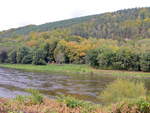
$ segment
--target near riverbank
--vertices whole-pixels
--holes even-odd
[[[87,65],[83,65],[69,64],[54,64],[40,65],[36,65],[20,64],[0,64],[0,67],[7,68],[23,70],[27,71],[36,72],[53,73],[58,73],[70,75],[105,75],[122,76],[150,76],[150,73],[142,72],[130,71],[114,70],[106,70],[96,69],[91,67]]]
[[[143,99],[141,100],[124,101],[107,106],[104,106],[87,102],[80,100],[78,100],[72,97],[67,97],[59,98],[56,100],[52,100],[44,97],[38,94],[33,94],[30,96],[17,96],[16,98],[12,99],[8,99],[0,98],[0,113],[149,113],[150,109],[150,103],[147,101]]]

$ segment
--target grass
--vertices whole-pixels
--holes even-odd
[[[76,99],[73,97],[59,97],[59,99],[55,100],[50,99],[45,97],[42,97],[42,102],[41,99],[39,101],[39,95],[41,98],[41,94],[38,91],[30,89],[31,95],[29,96],[17,96],[16,98],[12,99],[8,99],[0,98],[0,113],[103,113],[105,112],[101,112],[101,108],[96,104],[90,103],[80,100]],[[37,92],[37,94],[33,94],[36,92]],[[36,98],[36,102],[35,100]]]
[[[19,101],[21,105],[21,103],[24,104],[27,102],[29,103],[30,100],[30,104],[34,105],[39,104],[41,104],[43,102],[43,98],[44,99],[42,94],[37,90],[31,89],[27,89],[26,91],[32,95],[28,96],[25,96],[19,95],[18,94],[14,100],[18,101],[18,103]]]
[[[125,79],[118,79],[113,82],[107,85],[107,86],[101,93],[99,97],[103,103],[107,104],[119,102],[123,100],[130,99],[138,99],[142,97],[146,97],[147,89],[146,90],[145,86],[143,82],[136,81]]]
[[[87,65],[68,64],[54,64],[42,65],[38,65],[22,64],[0,64],[0,67],[7,68],[18,69],[27,71],[36,72],[54,73],[58,73],[70,75],[83,75],[81,74],[88,75],[105,75],[122,76],[150,76],[150,73],[146,72],[127,71],[115,70],[107,70],[95,69]]]
[[[0,98],[0,113],[149,113],[150,109],[150,101],[147,100],[143,98],[144,99],[139,99],[126,101],[122,101],[115,103],[111,104],[108,106],[104,106],[97,104],[91,103],[76,99],[77,98],[71,97],[65,97],[63,96],[58,99],[59,100],[54,100],[44,97],[43,96],[42,102],[34,103],[32,102],[32,98],[29,97],[31,96],[27,96],[25,97],[21,96],[18,98],[10,99]],[[37,98],[38,97],[34,97],[36,95],[30,95],[32,96],[35,98]]]

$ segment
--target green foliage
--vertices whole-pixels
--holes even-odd
[[[105,69],[115,69],[124,70],[128,70],[141,71],[139,70],[146,71],[150,71],[149,54],[149,52],[143,53],[141,52],[142,54],[139,53],[134,51],[134,49],[123,47],[119,47],[119,49],[117,50],[113,50],[113,48],[103,47],[99,48],[97,48],[93,50],[90,50],[87,55],[88,62],[89,62],[91,66],[100,68]]]
[[[46,65],[45,59],[46,55],[46,52],[45,51],[41,49],[39,49],[35,50],[35,52],[33,54],[33,59],[32,64],[37,65]]]
[[[143,71],[150,71],[150,52],[145,52],[147,53],[143,53],[141,56],[140,64],[142,72]]]
[[[99,97],[103,102],[108,103],[112,103],[122,101],[124,99],[138,99],[140,97],[146,96],[146,90],[143,83],[141,82],[134,82],[130,80],[118,79],[116,80],[112,83],[109,84],[100,95]]]
[[[16,50],[12,50],[8,55],[8,59],[9,63],[15,64],[16,62],[17,64],[17,58],[16,60],[17,55],[17,51]]]
[[[43,95],[41,94],[40,93],[38,90],[30,89],[25,90],[29,93],[31,93],[31,95],[29,96],[23,96],[19,95],[15,97],[17,98],[13,99],[21,104],[41,104],[43,101]]]
[[[109,68],[113,67],[113,63],[115,60],[116,55],[114,51],[112,49],[108,48],[100,48],[100,52],[97,57],[98,63],[100,68],[105,68],[103,69],[108,68]]]
[[[18,95],[15,97],[16,102],[17,100],[18,102],[23,104],[24,103],[27,101],[27,97],[26,96]]]
[[[20,47],[19,49],[18,47],[17,53],[16,60],[17,58],[17,63],[22,63],[22,59],[27,55],[29,54],[30,49],[27,47]]]
[[[89,113],[95,110],[97,106],[96,106],[93,104],[89,102],[84,101],[76,99],[76,98],[69,96],[65,96],[64,95],[57,97],[57,99],[58,101],[66,104],[68,106],[66,107],[73,108],[77,108],[81,107],[82,109],[82,113]]]
[[[98,67],[99,65],[97,58],[99,53],[98,51],[100,50],[97,49],[94,49],[90,50],[87,54],[87,64],[88,62],[91,66],[95,67]]]
[[[141,100],[136,103],[138,107],[139,108],[141,113],[149,113],[150,109],[150,102],[147,101],[143,99]]]
[[[115,68],[116,69],[131,70],[137,69],[136,68],[136,66],[133,66],[137,64],[138,61],[139,63],[138,59],[134,53],[133,53],[131,49],[124,48],[120,48],[116,53],[115,62],[113,64]]]
[[[150,21],[149,16],[150,8],[135,8],[133,9],[123,10],[111,13],[107,13],[99,15],[89,16],[51,23],[49,23],[37,26],[31,25],[24,27],[3,32],[0,35],[0,37],[11,36],[13,31],[13,37],[1,38],[0,41],[0,47],[7,48],[9,52],[8,53],[8,59],[6,53],[0,54],[0,62],[5,63],[21,63],[25,64],[46,65],[46,63],[53,63],[62,64],[66,63],[79,64],[89,64],[93,67],[104,69],[130,70],[135,71],[150,71],[150,61],[149,57],[150,45],[150,39],[148,39],[150,35]],[[17,49],[9,51],[12,47]],[[23,34],[23,36],[19,35],[17,34]]]
[[[140,97],[136,99],[132,99],[124,100],[122,101],[117,103],[113,109],[114,109],[113,112],[114,113],[124,113],[122,112],[129,113],[149,113],[150,109],[150,102],[145,98],[140,98]]]
[[[32,64],[32,61],[33,55],[31,54],[24,56],[21,63],[24,64]]]
[[[74,108],[78,107],[83,106],[83,101],[81,101],[69,96],[65,97],[67,96],[61,96],[57,97],[57,99],[60,103],[61,102],[65,103],[68,107],[73,108]]]
[[[41,104],[43,101],[43,96],[38,90],[30,89],[25,90],[30,93],[31,93],[31,97],[30,95],[29,98],[33,104]]]

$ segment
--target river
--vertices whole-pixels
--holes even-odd
[[[100,93],[106,86],[108,84],[117,78],[119,77],[114,76],[108,76],[104,75],[96,76],[92,75],[82,76],[79,75],[75,76],[62,75],[54,74],[48,74],[32,72],[26,72],[18,70],[12,69],[0,68],[0,97],[5,97],[9,98],[10,97],[14,97],[17,95],[28,95],[28,93],[24,91],[26,90],[24,89],[30,88],[37,89],[43,94],[48,97],[53,98],[57,95],[61,95],[62,94],[67,95],[71,95],[81,99],[97,103],[99,102],[97,98],[97,97]],[[132,77],[132,79],[139,79],[143,81],[148,89],[150,89],[150,77]]]

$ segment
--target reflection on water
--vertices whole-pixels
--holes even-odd
[[[104,88],[108,83],[116,79],[118,77],[102,75],[98,76],[93,76],[95,75],[89,76],[67,76],[63,75],[47,74],[36,73],[26,72],[16,70],[12,69],[8,69],[0,68],[0,97],[14,97],[17,95],[24,95],[28,94],[23,90],[27,88],[32,88],[40,90],[41,92],[42,93],[52,98],[53,97],[60,94],[71,95],[78,97],[78,98],[94,102],[98,102],[97,98],[96,98],[99,94]],[[146,77],[148,78],[142,78],[142,80],[146,83],[146,87],[149,88],[150,88],[150,78]],[[136,79],[140,79],[138,78],[133,78]]]

